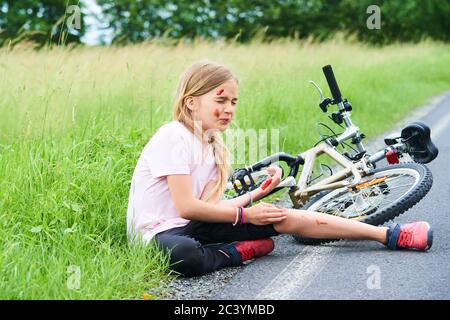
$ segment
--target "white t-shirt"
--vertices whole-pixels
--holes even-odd
[[[128,236],[137,235],[142,235],[142,239],[146,242],[152,239],[155,234],[172,228],[186,225],[190,221],[180,217],[175,208],[167,182],[167,175],[180,174],[191,174],[193,196],[199,200],[207,183],[211,180],[217,180],[217,168],[214,157],[212,145],[209,144],[207,149],[198,138],[180,122],[175,120],[161,126],[145,146],[139,158],[132,177],[127,214],[127,232]]]

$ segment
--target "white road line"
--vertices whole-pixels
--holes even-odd
[[[329,245],[315,246],[307,246],[256,296],[256,299],[267,299],[278,300],[299,299],[302,293],[321,272],[328,262],[334,255],[337,249],[336,244],[327,244]],[[338,245],[343,245],[346,241],[340,241]]]

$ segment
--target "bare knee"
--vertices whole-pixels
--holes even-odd
[[[285,234],[298,234],[300,230],[304,228],[313,223],[314,219],[311,215],[311,213],[309,213],[305,210],[290,209],[288,213],[287,218],[280,222],[274,223],[274,227],[277,232]]]

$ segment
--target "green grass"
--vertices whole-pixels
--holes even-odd
[[[309,147],[319,138],[313,127],[317,121],[327,121],[317,106],[318,95],[308,81],[313,78],[329,94],[321,69],[324,64],[332,64],[342,92],[354,104],[352,118],[368,137],[390,128],[413,108],[422,104],[430,97],[450,89],[450,46],[433,43],[422,43],[418,45],[394,45],[380,49],[338,42],[315,44],[287,42],[247,45],[227,44],[200,43],[172,47],[147,44],[120,48],[101,48],[57,49],[50,51],[0,51],[0,201],[0,298],[5,299],[142,299],[144,291],[159,297],[161,288],[169,281],[166,258],[152,246],[145,248],[128,247],[125,236],[126,214],[130,179],[138,157],[144,145],[163,122],[170,120],[172,109],[171,102],[179,75],[188,64],[200,58],[209,58],[229,65],[240,78],[240,96],[236,117],[237,125],[242,128],[279,128],[280,150],[295,154]],[[68,286],[73,278],[72,265],[80,271],[79,289]]]

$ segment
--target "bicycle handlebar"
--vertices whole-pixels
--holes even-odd
[[[294,156],[284,152],[279,152],[267,157],[252,165],[251,168],[252,172],[254,171],[258,171],[265,167],[267,167],[271,164],[275,162],[282,161],[286,162],[292,170],[293,169],[298,170],[298,166],[301,164],[303,165],[305,161],[304,160],[300,155],[296,156]]]
[[[333,103],[336,104],[342,102],[342,98],[341,93],[335,78],[331,65],[327,65],[322,68],[322,69],[327,81],[334,100]]]

